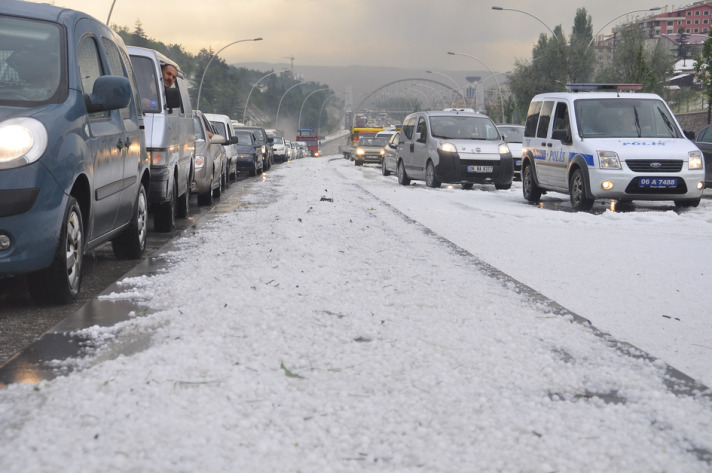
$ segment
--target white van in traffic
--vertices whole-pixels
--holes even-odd
[[[544,192],[554,191],[570,195],[571,204],[575,210],[589,210],[596,199],[614,199],[618,201],[649,200],[673,200],[677,207],[698,206],[703,192],[705,171],[702,153],[685,135],[664,100],[656,94],[630,92],[640,85],[588,84],[569,84],[569,92],[546,93],[535,96],[530,104],[526,121],[522,149],[522,183],[524,199],[536,203]]]

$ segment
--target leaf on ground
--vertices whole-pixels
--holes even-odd
[[[292,378],[304,379],[304,377],[291,371],[285,366],[283,362],[281,362],[281,368],[285,373],[286,376]]]

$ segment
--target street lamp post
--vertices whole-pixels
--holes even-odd
[[[320,109],[319,116],[318,114],[318,119],[317,136],[320,136],[320,117],[322,113],[327,101],[338,94],[339,93],[344,93],[342,92],[335,92],[325,98]]]
[[[259,83],[261,81],[267,77],[271,76],[272,75],[284,72],[288,70],[289,69],[282,69],[282,70],[269,73],[263,76],[255,82],[255,83],[250,90],[248,94],[247,98],[245,102],[245,106],[243,114],[243,123],[246,123],[246,115],[248,104],[251,94],[254,89]]]
[[[553,37],[556,37],[556,35],[552,29],[542,20],[536,16],[528,12],[516,9],[506,8],[505,8],[498,6],[494,6],[490,7],[494,10],[501,11],[513,11],[525,14],[535,19],[541,23],[543,25],[551,32]]]
[[[303,81],[295,84],[288,88],[283,94],[279,102],[275,120],[275,129],[278,129],[278,121],[279,113],[283,99],[289,91],[298,86],[307,83],[307,81]]]
[[[109,23],[114,7],[116,0],[113,0],[106,22],[106,23],[108,27]]]
[[[200,100],[203,82],[208,68],[209,66],[218,54],[225,49],[230,46],[237,43],[249,41],[260,41],[264,38],[258,37],[259,38],[244,39],[235,41],[228,44],[216,52],[210,59],[207,64],[205,68],[199,84],[198,96],[197,97],[196,109],[200,109]]]
[[[456,87],[458,92],[462,98],[463,99],[463,103],[466,107],[467,105],[467,101],[463,93],[461,88],[454,79],[450,76],[441,72],[436,71],[426,70],[426,73],[431,73],[441,75],[447,77]],[[451,103],[451,107],[453,105],[454,99]]]
[[[480,59],[470,55],[462,53],[448,52],[446,54],[457,56],[463,56],[468,57],[479,62],[485,66],[490,73],[495,79],[498,89],[500,97],[501,113],[501,123],[505,122],[504,121],[504,106],[502,90],[498,80],[495,74],[485,62]]]
[[[328,90],[330,89],[327,87],[325,88],[315,90],[310,93],[305,97],[301,106],[298,121],[298,130],[301,129],[301,118],[303,109],[306,102],[309,97],[314,94],[321,91]]]
[[[627,12],[617,16],[609,21],[594,35],[584,51],[584,55],[588,49],[591,45],[595,39],[603,30],[603,29],[614,21],[624,16],[634,13],[638,12],[653,11],[661,10],[661,7],[655,7],[647,9],[638,9]]]

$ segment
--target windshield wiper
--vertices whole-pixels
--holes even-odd
[[[638,136],[639,137],[643,136],[642,135],[641,128],[639,121],[639,116],[636,105],[635,107],[634,105],[635,125],[637,130]]]
[[[665,113],[658,107],[656,107],[656,109],[660,115],[671,133],[671,137],[677,137],[677,133],[675,132],[674,128]]]

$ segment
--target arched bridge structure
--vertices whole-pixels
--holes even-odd
[[[361,115],[380,122],[386,117],[391,121],[399,123],[407,114],[420,110],[441,110],[445,108],[468,106],[463,104],[462,91],[436,80],[420,78],[406,78],[387,83],[374,90],[362,99],[358,103],[353,109],[354,115]]]

